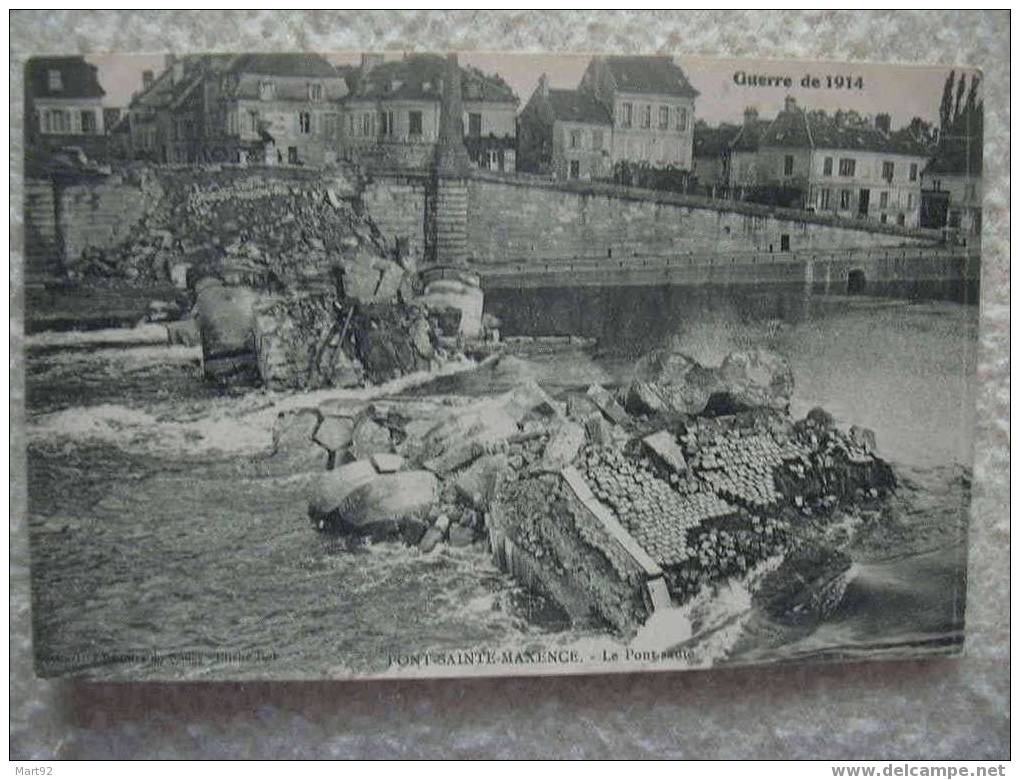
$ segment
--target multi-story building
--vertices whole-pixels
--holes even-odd
[[[521,171],[554,176],[561,179],[598,179],[610,176],[612,167],[610,153],[613,129],[611,116],[607,108],[589,93],[576,90],[549,89],[547,76],[543,74],[535,91],[521,113],[518,123],[518,166]]]
[[[346,81],[330,62],[317,54],[295,53],[291,54],[246,54],[236,59],[219,81],[211,104],[214,114],[210,125],[216,131],[210,140],[221,139],[229,154],[240,160],[276,164],[321,166],[337,161],[340,132],[341,101],[348,93]]]
[[[748,132],[749,122],[735,141],[730,166],[730,185],[750,198],[850,218],[859,218],[910,227],[919,226],[921,183],[920,175],[926,160],[925,150],[907,132],[891,132],[888,115],[879,115],[873,123],[843,112],[831,116],[821,112],[809,112],[798,107],[793,97],[787,97],[783,110],[767,126]]]
[[[446,64],[442,57],[428,54],[408,55],[400,60],[385,61],[381,55],[365,54],[360,66],[346,76],[351,92],[344,102],[341,150],[345,158],[386,167],[420,168],[432,164],[439,135],[440,104]],[[464,140],[472,163],[478,168],[510,172],[516,171],[516,113],[519,100],[509,86],[499,77],[485,74],[474,68],[460,67]]]
[[[249,162],[319,166],[336,160],[340,121],[340,99],[347,93],[346,84],[334,66],[317,54],[267,54],[168,56],[166,70],[156,78],[149,71],[143,74],[143,90],[132,99],[128,112],[131,155],[163,163],[222,162]]]
[[[954,139],[949,143],[942,144],[922,173],[922,205],[921,226],[939,229],[948,228],[959,242],[969,243],[980,239],[982,219],[982,147],[979,141],[969,142]]]
[[[613,165],[619,162],[644,163],[656,167],[671,166],[690,171],[693,163],[693,137],[697,91],[691,85],[680,67],[669,56],[599,56],[591,60],[582,78],[579,89],[591,95],[606,107],[612,119],[613,129],[610,155]]]
[[[106,151],[103,99],[106,93],[99,83],[96,66],[89,64],[82,56],[33,58],[27,62],[25,71],[26,123],[26,141],[32,147],[52,151],[64,147],[77,147],[90,156],[103,156]]]

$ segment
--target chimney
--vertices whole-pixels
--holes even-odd
[[[144,70],[142,73],[142,88],[147,89],[151,86],[154,80],[154,74],[152,70]]]
[[[539,80],[538,84],[538,88],[540,92],[541,97],[548,100],[549,94],[548,78],[546,73],[542,73]]]
[[[784,102],[784,111],[789,112],[795,111],[797,107],[796,101],[794,97],[790,95],[787,95]]]
[[[752,107],[746,107],[744,111],[744,127],[751,127],[758,119],[758,112],[756,108]]]
[[[876,115],[874,121],[876,129],[888,135],[891,130],[891,116],[887,113],[881,113]]]
[[[384,55],[380,53],[362,53],[360,68],[363,75],[370,73],[374,68],[384,63]]]

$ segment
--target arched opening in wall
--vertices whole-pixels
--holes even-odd
[[[847,281],[847,293],[852,295],[855,294],[863,294],[866,290],[866,277],[864,271],[860,269],[854,269],[849,271]]]

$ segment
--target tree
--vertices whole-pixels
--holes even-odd
[[[937,131],[931,123],[919,117],[914,117],[904,129],[912,139],[922,146],[927,149],[933,146],[937,138]]]
[[[960,121],[963,108],[963,98],[966,86],[966,75],[961,72],[957,86],[953,119],[954,125]]]
[[[939,111],[940,127],[943,134],[947,132],[952,122],[953,94],[953,88],[955,80],[955,71],[951,71],[947,77],[945,82]]]

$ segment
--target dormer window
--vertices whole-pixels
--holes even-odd
[[[275,83],[271,81],[261,81],[259,84],[259,96],[260,100],[267,101],[275,98]]]
[[[318,83],[312,83],[308,85],[308,96],[309,100],[315,102],[322,101],[323,97],[323,85]]]
[[[51,91],[62,91],[62,72],[58,69],[50,69],[48,72],[48,89]]]

